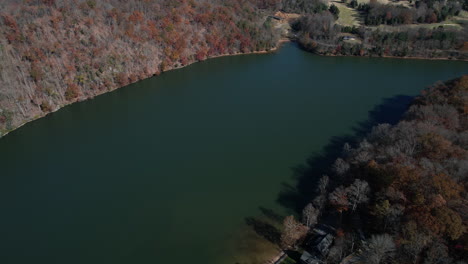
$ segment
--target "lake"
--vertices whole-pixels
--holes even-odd
[[[277,53],[223,57],[196,64],[136,83],[88,101],[74,104],[37,121],[32,122],[0,139],[0,263],[17,264],[45,263],[49,264],[100,263],[174,263],[210,264],[259,263],[277,251],[273,244],[262,238],[263,230],[267,233],[278,226],[278,217],[297,212],[297,203],[303,195],[295,187],[299,181],[295,168],[314,155],[329,155],[335,141],[364,131],[375,121],[396,121],[412,96],[434,82],[457,77],[468,72],[468,62],[314,56],[287,42]]]

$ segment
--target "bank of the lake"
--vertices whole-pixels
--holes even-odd
[[[292,170],[313,155],[326,155],[329,150],[325,148],[338,137],[351,135],[367,121],[394,120],[409,100],[423,88],[437,81],[453,78],[465,73],[467,64],[463,62],[402,60],[370,58],[323,57],[304,52],[291,43],[286,43],[283,48],[273,54],[233,56],[214,59],[160,75],[84,102],[76,103],[16,130],[0,140],[0,208],[3,212],[0,221],[0,262],[16,264],[29,263],[181,263],[210,264],[261,263],[272,256],[262,252],[275,253],[274,241],[277,237],[276,229],[279,217],[295,212],[300,193],[296,189],[298,170]]]
[[[85,101],[94,99],[97,96],[111,92],[112,92],[125,86],[111,88],[110,86],[108,90],[102,90],[96,91],[95,95],[89,96],[83,96],[79,97],[74,100],[66,102],[52,109],[48,112],[41,112],[31,118],[9,130],[3,131],[0,130],[0,138],[7,135],[11,132],[22,127],[23,126],[28,123],[39,119],[58,111],[64,107],[68,106],[72,104]],[[271,53],[276,51],[280,48],[282,44],[289,41],[289,39],[280,39],[275,47],[267,50],[261,50],[248,52],[228,53],[223,54],[219,55],[209,56],[203,61],[195,61],[190,62],[185,65],[179,65],[167,66],[163,72],[154,75],[153,77],[156,77],[163,73],[184,68],[196,63],[202,62],[206,60],[224,57],[231,56],[247,55],[260,54],[264,54]],[[139,80],[137,81],[132,83],[134,84],[139,82],[143,80]]]
[[[335,50],[333,52],[325,49],[331,45],[321,44],[317,43],[318,46],[312,49],[303,44],[295,38],[291,38],[291,41],[297,42],[300,47],[304,50],[320,56],[343,57],[351,57],[374,58],[382,58],[399,59],[420,60],[453,61],[457,61],[468,62],[468,58],[464,58],[460,57],[458,58],[454,57],[442,56],[410,56],[412,55],[406,56],[395,56],[383,54],[373,54],[363,53],[362,55],[357,53],[353,54],[354,53],[340,53]],[[341,45],[337,45],[333,47],[336,49]],[[345,42],[341,44],[346,44]]]

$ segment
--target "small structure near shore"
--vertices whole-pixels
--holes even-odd
[[[319,264],[323,263],[323,259],[328,255],[330,248],[333,243],[335,236],[335,229],[327,225],[319,225],[318,227],[314,228],[312,232],[312,236],[306,244],[306,249],[302,255],[300,259],[300,264]]]
[[[313,255],[306,251],[303,251],[305,252],[301,255],[300,262],[302,264],[321,264],[323,263],[317,256]]]

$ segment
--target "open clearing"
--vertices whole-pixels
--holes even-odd
[[[339,17],[337,21],[337,23],[343,26],[357,26],[361,25],[360,21],[361,21],[359,12],[355,9],[349,7],[344,3],[340,1],[331,1],[331,4],[333,4],[338,7],[339,11],[340,9]]]
[[[455,29],[460,30],[467,26],[468,26],[468,11],[461,11],[460,15],[456,17],[453,17],[439,23],[425,24],[426,23],[418,24],[403,25],[393,26],[389,25],[367,26],[372,29],[377,29],[387,31],[402,31],[406,30],[410,28],[427,28],[431,29],[436,28],[441,26],[447,28],[451,28]],[[364,18],[357,9],[354,9],[348,6],[348,4],[341,1],[338,1],[330,1],[330,5],[333,4],[338,7],[340,11],[338,19],[336,23],[343,26],[359,26],[364,25]],[[407,1],[402,1],[396,2],[385,0],[379,0],[377,1],[383,4],[388,4],[401,5],[409,7],[411,4]],[[369,0],[358,0],[358,3],[369,3]]]

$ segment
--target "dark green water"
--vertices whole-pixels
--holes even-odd
[[[295,185],[291,168],[303,162],[311,153],[319,153],[332,137],[351,134],[354,126],[368,119],[370,111],[398,95],[415,95],[432,82],[453,78],[468,72],[468,64],[461,62],[319,57],[304,52],[287,43],[278,53],[219,58],[167,73],[70,107],[27,125],[0,140],[0,263],[61,263],[162,263],[224,264],[237,262],[242,257],[234,245],[241,245],[248,242],[238,238],[244,228],[245,217],[259,215],[259,205],[283,214],[293,211],[281,205],[277,199],[284,182]]]

